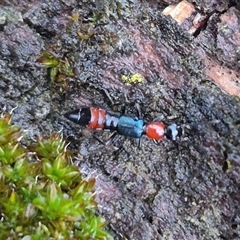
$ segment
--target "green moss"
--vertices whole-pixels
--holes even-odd
[[[71,153],[66,149],[66,145],[60,134],[54,134],[47,138],[38,139],[34,146],[22,147],[20,142],[21,136],[21,129],[11,124],[11,116],[7,114],[0,118],[0,206],[2,218],[0,222],[0,239],[106,239],[113,239],[109,233],[103,229],[106,224],[104,219],[96,215],[96,203],[94,199],[94,179],[88,180],[83,179],[78,168],[71,164]],[[37,161],[31,161],[34,155]]]
[[[43,64],[45,67],[49,69],[49,77],[52,84],[54,83],[57,84],[57,83],[61,85],[62,91],[65,91],[67,87],[66,77],[73,77],[74,75],[73,70],[67,58],[63,60],[58,58],[51,53],[46,51],[42,51],[41,54],[41,55],[37,60],[38,62]]]

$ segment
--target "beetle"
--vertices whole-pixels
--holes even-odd
[[[93,130],[107,130],[112,132],[116,132],[117,134],[122,135],[126,137],[137,138],[141,138],[144,134],[150,139],[158,141],[163,139],[165,137],[174,141],[182,135],[182,128],[174,123],[170,125],[166,126],[164,123],[155,121],[147,123],[144,120],[137,117],[124,114],[114,113],[105,110],[100,108],[92,107],[82,107],[82,108],[67,112],[65,115],[65,117],[75,123]]]

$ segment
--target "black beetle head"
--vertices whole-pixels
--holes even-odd
[[[175,141],[176,139],[181,137],[182,136],[182,132],[183,132],[181,127],[176,125],[177,124],[173,124],[169,125],[166,129],[165,134],[168,140],[169,139],[173,140]]]

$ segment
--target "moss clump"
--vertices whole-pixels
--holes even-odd
[[[65,142],[59,134],[54,134],[48,138],[39,139],[35,145],[27,148],[20,145],[21,134],[21,129],[11,124],[11,115],[7,114],[0,118],[0,210],[1,214],[0,229],[0,239],[114,239],[103,228],[106,224],[103,218],[96,216],[96,205],[93,188],[95,181],[92,179],[87,181],[82,178],[78,168],[71,164],[71,154],[66,148]],[[37,161],[32,161],[34,157]]]
[[[67,88],[67,83],[66,78],[69,77],[73,77],[74,75],[73,70],[67,58],[63,60],[56,57],[51,53],[47,51],[41,51],[41,56],[36,61],[42,64],[47,68],[49,69],[49,77],[52,84],[57,84],[61,86],[63,93]]]

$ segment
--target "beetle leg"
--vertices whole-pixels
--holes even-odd
[[[102,141],[99,137],[94,134],[93,135],[93,136],[97,141],[103,145],[108,146],[111,144],[113,144],[115,142],[117,134],[117,132],[113,132],[110,136],[107,142]]]
[[[137,111],[137,114],[139,119],[142,119],[142,116],[140,107],[138,103],[137,104],[136,102],[135,107]]]
[[[121,107],[121,115],[124,115],[126,111],[126,109],[125,105]]]
[[[94,134],[92,134],[95,139],[102,144],[105,145],[105,143],[98,137]]]
[[[114,144],[116,139],[117,139],[116,136],[117,136],[117,132],[116,131],[114,132],[110,135],[109,140],[104,144],[107,145]]]
[[[141,150],[142,146],[142,141],[140,137],[138,140],[138,149]]]

